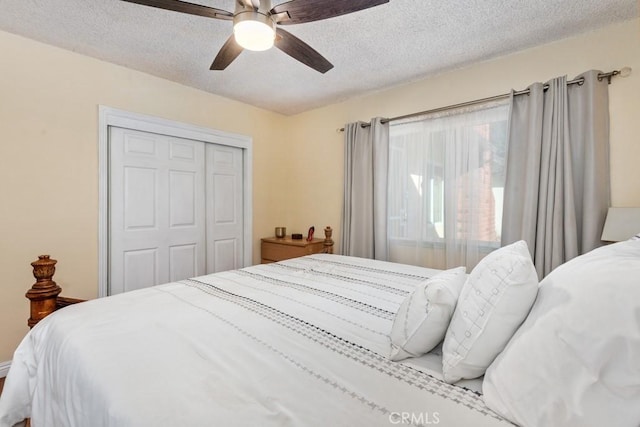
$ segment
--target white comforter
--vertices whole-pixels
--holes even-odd
[[[398,362],[388,360],[390,331],[393,317],[404,297],[417,283],[433,274],[434,270],[332,255],[313,256],[196,278],[70,306],[46,318],[26,336],[16,352],[0,402],[0,426],[10,426],[29,416],[33,427],[74,426],[284,426],[399,425],[488,426],[509,424],[487,408],[478,393],[441,382],[428,357]]]

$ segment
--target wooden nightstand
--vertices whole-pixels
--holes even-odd
[[[292,258],[319,253],[333,253],[333,240],[331,239],[332,229],[328,227],[324,230],[326,238],[320,239],[314,238],[310,243],[306,239],[298,240],[294,240],[289,236],[282,238],[270,237],[261,239],[261,263],[266,263],[275,262]]]

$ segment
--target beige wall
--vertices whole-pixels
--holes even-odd
[[[293,229],[301,229],[312,224],[334,224],[338,242],[342,200],[343,154],[343,134],[335,131],[346,123],[359,120],[366,121],[375,116],[392,117],[505,93],[512,89],[523,89],[535,81],[543,81],[564,74],[571,78],[588,69],[608,71],[626,66],[634,68],[630,77],[616,78],[610,86],[612,205],[617,206],[640,206],[640,112],[640,20],[634,20],[570,39],[557,42],[442,74],[423,80],[336,104],[292,117],[288,124],[292,147],[291,152],[294,167],[290,172],[298,177],[291,181],[291,190],[297,194],[296,202],[288,212],[286,225]]]
[[[284,214],[284,194],[268,190],[281,187],[286,182],[285,171],[272,167],[286,151],[286,141],[281,136],[286,117],[236,102],[141,73],[8,34],[0,32],[0,51],[3,55],[0,70],[0,307],[0,362],[10,360],[17,344],[27,331],[28,306],[24,293],[34,281],[29,264],[38,254],[47,253],[60,260],[55,280],[63,286],[63,294],[80,298],[92,298],[97,295],[98,201],[97,162],[98,104],[134,112],[157,116],[253,137],[253,163],[254,261],[259,259],[258,237],[273,233],[273,227]]]
[[[33,280],[27,263],[41,253],[50,253],[61,261],[56,276],[66,295],[89,298],[97,295],[97,108],[98,104],[252,136],[254,143],[254,261],[258,260],[258,238],[273,233],[273,226],[286,225],[289,231],[304,231],[313,224],[320,236],[322,226],[333,225],[338,241],[342,200],[343,154],[342,134],[336,130],[347,122],[379,116],[390,117],[507,92],[563,74],[571,77],[591,68],[608,71],[628,65],[635,70],[628,79],[617,78],[610,88],[612,188],[614,206],[640,206],[640,168],[636,165],[640,155],[640,41],[640,21],[636,20],[577,37],[443,74],[292,117],[284,117],[157,78],[0,32],[0,52],[4,53],[0,76],[0,229],[0,362],[11,359],[13,350],[26,331],[27,302],[22,296]]]

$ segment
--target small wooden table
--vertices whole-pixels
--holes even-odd
[[[305,239],[297,240],[291,239],[290,235],[283,238],[270,237],[261,239],[261,263],[269,263],[312,254],[326,252],[325,245],[325,240],[314,238],[310,243]]]

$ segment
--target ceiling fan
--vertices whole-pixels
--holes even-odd
[[[334,66],[319,53],[304,42],[278,26],[297,24],[321,20],[359,11],[389,2],[389,0],[292,0],[272,7],[271,0],[235,0],[235,12],[231,12],[207,6],[176,0],[122,0],[129,2],[172,11],[218,19],[233,21],[233,33],[224,44],[211,65],[210,70],[223,70],[233,62],[244,49],[253,50],[266,50],[274,46],[299,61],[321,73],[326,73]]]

